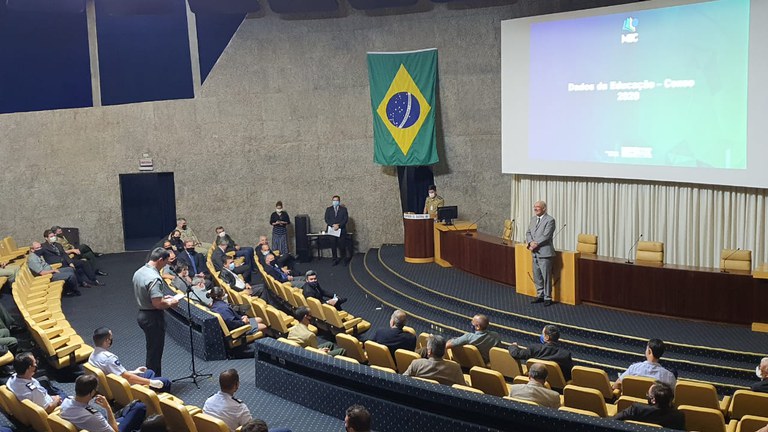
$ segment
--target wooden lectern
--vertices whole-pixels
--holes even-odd
[[[473,232],[477,231],[477,224],[466,221],[454,220],[452,225],[446,225],[443,223],[434,223],[434,262],[443,267],[452,267],[452,263],[442,258],[441,246],[441,242],[443,238],[447,233],[459,231],[460,232]]]
[[[434,221],[429,214],[421,214],[403,213],[404,235],[404,261],[410,263],[429,263],[434,262]]]
[[[557,251],[554,260],[552,277],[553,283],[552,296],[554,301],[566,304],[576,305],[581,303],[577,287],[578,273],[578,260],[580,253],[573,251]],[[527,244],[521,243],[515,245],[516,293],[533,297],[537,296],[533,276],[532,252],[527,249]]]
[[[764,263],[756,268],[752,274],[754,279],[755,291],[758,297],[764,297],[764,292],[761,291],[768,288],[768,263]],[[753,306],[755,311],[753,316],[756,321],[751,324],[752,331],[761,332],[768,332],[768,315],[764,311],[764,307],[761,302],[756,302]],[[759,318],[761,317],[766,319]]]

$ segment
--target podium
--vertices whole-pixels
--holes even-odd
[[[456,232],[460,232],[464,233],[477,231],[477,224],[467,221],[454,220],[452,225],[447,225],[443,223],[434,223],[434,262],[443,267],[452,267],[453,265],[450,261],[443,258],[444,250],[443,252],[442,245],[443,241],[446,236]]]
[[[435,250],[434,241],[434,220],[427,214],[417,214],[403,213],[404,237],[404,258],[405,262],[418,264],[434,262],[434,254]]]
[[[581,300],[577,289],[579,252],[571,251],[557,251],[553,264],[552,278],[553,284],[552,297],[555,302],[573,305],[581,304]],[[533,269],[532,254],[525,243],[517,243],[515,247],[515,277],[517,293],[533,297],[537,296],[533,275]]]
[[[754,279],[755,293],[758,297],[763,298],[765,290],[768,289],[768,263],[764,263],[756,268],[752,274]],[[753,332],[768,332],[768,314],[765,313],[761,302],[755,302],[753,305],[754,310],[753,314],[754,320],[751,327]]]

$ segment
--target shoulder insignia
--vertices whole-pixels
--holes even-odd
[[[100,414],[100,412],[95,408],[91,406],[85,406],[85,409],[89,412],[93,414]]]
[[[241,404],[243,403],[243,401],[233,396],[232,395],[232,399],[238,403]]]
[[[34,382],[28,382],[27,384],[26,382],[26,387],[30,390],[35,390],[37,387]]]

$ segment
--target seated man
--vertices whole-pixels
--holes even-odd
[[[123,378],[130,384],[146,385],[162,392],[170,392],[171,382],[166,378],[160,377],[156,377],[154,371],[143,366],[131,371],[127,371],[124,366],[120,363],[119,358],[108,350],[113,345],[113,335],[111,330],[106,327],[100,327],[95,330],[92,337],[94,345],[94,351],[90,356],[88,362],[103,371],[105,375],[110,373]]]
[[[444,360],[446,348],[446,342],[443,336],[439,335],[431,335],[427,340],[427,358],[417,359],[412,362],[403,374],[406,376],[417,377],[435,380],[442,384],[447,385],[459,384],[466,385],[464,377],[461,368],[458,363]]]
[[[32,242],[30,249],[31,253],[28,255],[27,262],[29,268],[33,275],[38,276],[52,274],[51,281],[64,281],[63,295],[68,297],[82,295],[78,289],[79,283],[74,269],[70,267],[62,267],[58,269],[54,269],[42,257],[43,253],[41,244],[38,242]]]
[[[107,276],[109,275],[98,268],[97,257],[102,254],[97,255],[87,244],[81,244],[77,248],[69,242],[69,240],[64,236],[63,229],[59,226],[54,226],[50,229],[56,236],[59,244],[62,246],[67,254],[73,254],[75,259],[83,259],[90,262],[95,271],[96,275],[101,276]]]
[[[390,318],[389,327],[377,329],[372,335],[364,339],[364,341],[373,341],[379,343],[388,347],[394,360],[395,357],[395,350],[402,349],[409,351],[414,351],[417,340],[416,336],[403,330],[407,317],[406,313],[400,310],[395,310]]]
[[[267,326],[262,321],[260,317],[250,318],[246,315],[241,315],[235,311],[232,307],[226,300],[227,295],[222,287],[214,286],[207,294],[213,301],[210,307],[211,311],[219,314],[222,318],[229,330],[234,330],[246,324],[250,324],[252,328],[249,333],[254,333],[265,330]]]
[[[334,307],[340,311],[342,310],[341,305],[348,300],[345,298],[338,298],[335,293],[332,295],[326,291],[320,286],[316,272],[310,269],[306,274],[306,281],[303,287],[303,295],[307,298],[314,297],[322,303],[326,303]]]
[[[269,244],[267,236],[261,235],[259,241],[259,242],[256,246],[257,254],[260,262],[263,266],[266,255],[271,253],[275,256],[278,266],[286,270],[294,271],[294,259],[292,255],[288,254],[282,254],[277,251],[272,250]]]
[[[78,377],[75,382],[75,397],[66,399],[62,404],[60,417],[72,423],[79,429],[87,430],[91,432],[127,432],[138,431],[146,416],[146,406],[142,403],[137,401],[122,410],[122,416],[116,419],[106,398],[97,392],[98,380],[94,375],[85,374]]]
[[[215,230],[217,234],[216,240],[217,244],[219,239],[225,239],[228,243],[226,252],[235,252],[235,257],[245,257],[245,262],[253,269],[257,268],[254,261],[254,248],[246,246],[241,246],[235,243],[233,239],[227,234],[222,226],[218,226]]]
[[[175,229],[176,230],[180,231],[181,235],[180,238],[182,242],[192,241],[194,246],[199,253],[205,254],[212,245],[207,243],[202,243],[191,228],[189,228],[187,222],[185,218],[177,218],[177,225]]]
[[[642,403],[635,403],[621,412],[617,413],[614,419],[623,421],[630,420],[656,424],[666,428],[681,430],[686,430],[684,413],[675,408],[673,404],[674,396],[673,388],[661,381],[656,381],[649,389],[647,396],[648,404]]]
[[[371,423],[372,425],[371,415],[367,409],[360,405],[352,405],[346,410],[344,423],[345,423],[345,432],[371,432]]]
[[[534,402],[540,405],[556,409],[560,407],[560,399],[559,395],[556,391],[546,388],[545,384],[548,374],[548,370],[544,364],[536,363],[530,366],[528,373],[529,382],[525,384],[513,384],[510,389],[510,397],[521,399]]]
[[[227,252],[227,248],[229,243],[226,239],[220,238],[217,243],[217,246],[214,250],[211,256],[211,261],[216,271],[221,272],[226,260]],[[232,269],[231,269],[234,273],[242,275],[246,283],[251,283],[252,268],[246,263],[243,264]]]
[[[295,277],[291,275],[283,269],[279,267],[275,260],[274,254],[268,254],[265,258],[264,270],[277,281],[280,283],[290,282],[293,287],[302,287],[305,282],[305,278],[300,276]]]
[[[632,364],[624,373],[620,374],[613,386],[614,389],[621,389],[621,382],[624,377],[629,376],[640,376],[649,377],[660,381],[674,388],[676,384],[676,379],[674,374],[659,364],[659,360],[665,351],[665,347],[664,342],[659,339],[650,339],[647,345],[645,353],[646,361]]]
[[[66,394],[61,390],[58,394],[50,394],[34,376],[38,368],[37,359],[29,352],[24,352],[16,355],[13,362],[13,366],[15,373],[12,377],[8,379],[6,386],[16,397],[20,401],[27,399],[42,407],[49,414],[62,403],[62,399],[66,398]]]
[[[311,322],[311,314],[307,307],[301,306],[294,311],[294,316],[299,323],[293,326],[289,331],[287,339],[297,343],[304,348],[308,346],[321,349],[332,356],[340,355],[344,355],[346,351],[342,348],[336,348],[333,342],[328,342],[318,345],[317,336],[309,330],[308,326]]]
[[[754,384],[750,387],[752,391],[759,392],[768,393],[768,357],[764,357],[756,368],[756,374],[760,381]]]
[[[7,277],[9,283],[15,282],[15,278],[20,268],[20,264],[12,263],[9,261],[4,261],[0,258],[0,277]]]
[[[222,269],[219,275],[222,281],[228,285],[231,288],[239,292],[243,292],[246,294],[259,297],[263,294],[263,288],[254,289],[250,284],[246,283],[234,273],[232,269],[234,265],[234,258],[228,255],[225,259],[225,265]]]
[[[207,280],[200,280],[196,283],[190,278],[187,265],[182,263],[177,263],[173,270],[176,275],[176,277],[172,280],[171,285],[178,290],[185,294],[190,287],[192,291],[189,296],[192,301],[209,307],[212,305],[212,300],[207,296],[209,288],[206,284]]]
[[[447,348],[469,344],[473,345],[477,347],[485,363],[489,363],[489,354],[491,347],[501,346],[501,339],[498,333],[487,329],[490,323],[488,317],[482,314],[478,314],[473,317],[471,322],[474,332],[465,334],[459,337],[451,339],[447,342]]]
[[[558,342],[560,335],[558,327],[551,325],[546,325],[543,329],[540,338],[541,343],[530,344],[528,348],[520,348],[516,342],[509,347],[510,354],[513,358],[524,361],[530,358],[542,360],[554,361],[558,364],[566,381],[570,381],[573,364],[571,352],[563,348]]]
[[[210,273],[206,264],[206,258],[205,254],[199,253],[194,248],[193,242],[188,240],[184,245],[184,249],[177,254],[177,260],[179,263],[183,263],[187,265],[190,271],[190,275],[195,279],[201,279],[210,278]]]
[[[41,244],[42,255],[46,262],[50,264],[60,264],[64,267],[69,267],[74,268],[78,276],[78,279],[82,286],[87,287],[101,286],[103,284],[97,280],[96,275],[92,267],[88,261],[80,260],[71,260],[58,241],[57,236],[49,230],[45,230],[43,235],[47,242]]]

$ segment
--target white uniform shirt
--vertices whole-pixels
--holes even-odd
[[[246,404],[233,396],[224,392],[220,391],[207,399],[203,408],[203,412],[219,419],[226,423],[230,430],[234,432],[238,427],[243,425],[252,419],[249,409]]]
[[[7,381],[6,385],[17,398],[20,401],[27,399],[44,408],[53,402],[52,398],[36,379],[24,379],[15,374]]]
[[[70,397],[63,401],[61,407],[60,417],[72,423],[79,429],[84,429],[93,432],[114,432],[103,412],[103,408],[96,406],[79,402]]]
[[[121,364],[118,357],[114,354],[103,348],[99,347],[95,347],[93,352],[88,359],[89,363],[95,366],[103,371],[105,375],[111,373],[117,376],[121,376],[126,370]]]

